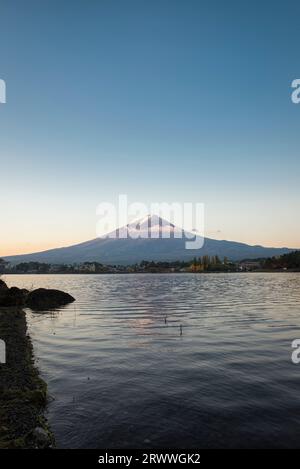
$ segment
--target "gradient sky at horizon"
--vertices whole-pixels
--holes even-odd
[[[116,202],[119,194],[127,194],[130,202],[200,202],[205,204],[206,236],[269,246],[284,246],[300,248],[300,221],[299,148],[300,106],[291,102],[291,81],[300,77],[299,42],[299,2],[220,1],[172,0],[88,0],[59,1],[55,0],[1,0],[0,76],[7,84],[7,104],[0,106],[1,212],[0,256],[30,252],[77,243],[96,237],[96,207],[101,201]]]

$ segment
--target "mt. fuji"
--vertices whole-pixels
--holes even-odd
[[[144,260],[163,261],[188,260],[205,255],[217,255],[221,258],[226,257],[233,261],[238,260],[277,256],[293,251],[295,249],[265,247],[257,245],[254,246],[238,242],[205,238],[203,246],[199,249],[186,249],[186,241],[190,239],[191,233],[187,233],[180,228],[156,215],[152,215],[117,229],[116,231],[105,236],[71,246],[28,254],[4,257],[4,259],[14,264],[34,261],[55,264],[69,264],[96,261],[103,264],[118,265],[126,265],[138,263]],[[194,237],[199,236],[193,233]]]

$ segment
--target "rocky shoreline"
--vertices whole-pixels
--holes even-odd
[[[44,310],[56,308],[72,302],[76,300],[69,294],[59,290],[41,288],[30,291],[26,289],[22,289],[15,287],[9,288],[4,281],[0,279],[0,307],[28,307],[34,310]]]
[[[40,376],[35,364],[32,344],[27,332],[26,312],[21,308],[28,305],[33,309],[45,309],[53,305],[65,304],[75,300],[63,292],[52,290],[39,289],[32,292],[20,290],[15,287],[9,289],[4,282],[0,279],[0,339],[5,342],[6,354],[5,363],[0,363],[0,449],[18,448],[22,449],[29,448],[54,448],[55,440],[44,415],[48,400],[47,385]],[[14,304],[6,307],[6,302]]]
[[[0,365],[0,448],[46,448],[53,447],[55,443],[54,437],[49,429],[44,413],[47,403],[47,385],[41,378],[37,369],[34,364],[33,350],[31,341],[27,334],[26,314],[22,309],[12,308],[0,308],[0,336],[6,345],[6,363]]]

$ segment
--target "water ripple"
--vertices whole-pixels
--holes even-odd
[[[49,406],[49,419],[60,447],[136,448],[157,447],[298,447],[300,435],[300,368],[291,363],[291,340],[300,337],[300,274],[282,274],[140,275],[83,275],[7,276],[8,283],[20,286],[60,288],[69,292],[77,299],[75,303],[54,312],[35,314],[28,310],[29,327],[40,369],[49,385],[49,390],[54,399]],[[180,324],[184,332],[180,336]]]

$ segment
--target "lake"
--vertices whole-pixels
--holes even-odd
[[[240,273],[234,274],[148,274],[114,275],[9,275],[4,277],[10,286],[59,288],[73,295],[77,301],[57,311],[40,314],[27,310],[28,323],[38,367],[47,382],[51,398],[47,415],[59,448],[141,448],[178,447],[183,448],[278,447],[300,447],[300,366],[291,362],[291,342],[300,336],[300,273]]]

